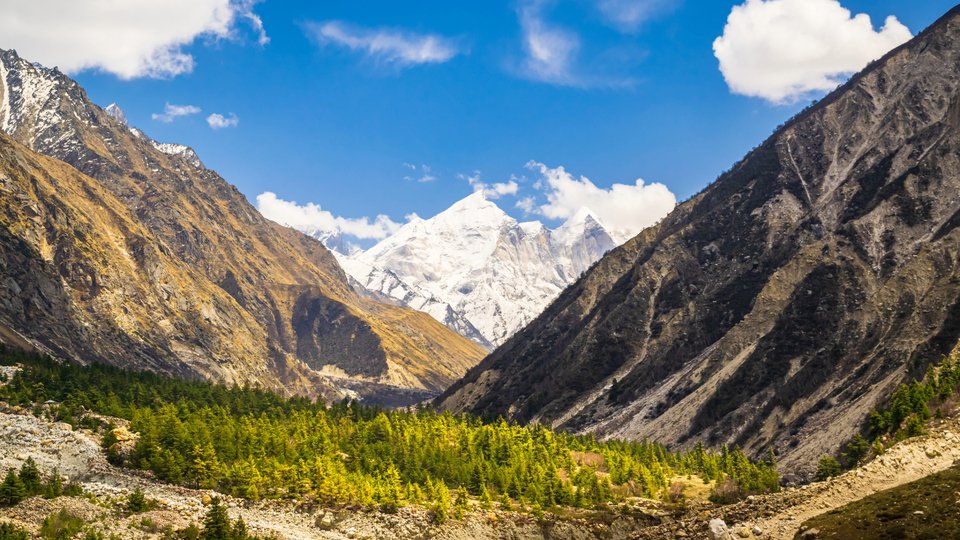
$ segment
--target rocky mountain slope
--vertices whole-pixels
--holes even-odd
[[[104,111],[90,102],[82,88],[58,71],[31,64],[11,51],[0,52],[0,206],[0,267],[4,267],[0,298],[0,326],[7,341],[27,339],[59,356],[241,383],[257,383],[294,392],[336,398],[350,394],[341,382],[380,393],[392,387],[435,392],[447,386],[483,356],[483,350],[422,313],[358,297],[332,255],[318,241],[264,219],[236,189],[203,165],[193,150],[181,145],[160,144],[127,125],[117,106]]]
[[[867,414],[908,377],[918,375],[960,338],[960,8],[956,8],[929,29],[875,63],[816,105],[794,118],[701,193],[682,204],[664,220],[606,256],[531,323],[437,400],[444,408],[548,423],[570,430],[680,444],[738,444],[758,455],[774,448],[786,470],[808,470],[822,453],[830,453],[860,429]]]
[[[401,304],[427,313],[457,332],[486,347],[500,345],[539,314],[547,304],[603,255],[617,244],[588,209],[583,209],[557,229],[551,230],[539,222],[517,222],[478,191],[430,219],[414,219],[391,236],[365,251],[337,256],[345,271],[363,287]]]

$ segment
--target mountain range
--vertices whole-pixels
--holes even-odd
[[[682,204],[659,223],[605,256],[535,319],[436,400],[443,409],[545,424],[566,430],[610,437],[657,440],[677,446],[737,444],[756,456],[775,451],[784,470],[809,472],[821,455],[831,454],[863,428],[870,412],[887,401],[896,386],[921,375],[957,344],[960,332],[960,10],[956,8],[929,29],[872,64],[834,92],[796,116],[705,189]]]
[[[373,292],[377,297],[425,312],[454,330],[488,349],[498,346],[531,321],[567,286],[617,244],[600,222],[588,209],[583,208],[558,228],[551,230],[538,221],[517,222],[479,190],[430,219],[413,218],[392,235],[366,250],[343,253],[337,251],[339,236],[323,236],[348,275],[364,290]]]
[[[91,102],[81,86],[58,71],[30,63],[11,50],[0,52],[0,229],[0,332],[10,341],[83,362],[95,361],[234,383],[258,384],[281,391],[337,399],[348,396],[411,401],[442,390],[482,357],[485,351],[420,312],[378,302],[355,293],[333,256],[316,240],[263,218],[237,189],[205,166],[192,149],[182,145],[158,143],[128,124],[119,106],[102,109]]]

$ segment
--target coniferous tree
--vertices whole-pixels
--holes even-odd
[[[231,540],[231,524],[226,508],[222,503],[220,497],[214,497],[211,501],[210,506],[204,520],[203,528],[200,537],[203,540]]]
[[[501,494],[499,501],[500,509],[504,511],[511,511],[513,510],[511,502],[509,497],[506,492]]]
[[[8,505],[6,506],[16,505],[26,497],[26,490],[16,471],[11,469],[8,472],[0,486],[0,505]]]
[[[434,503],[431,508],[434,515],[434,520],[438,523],[443,523],[447,521],[450,513],[451,501],[448,488],[441,482],[435,483]]]
[[[28,457],[26,461],[21,466],[19,474],[19,478],[28,496],[35,495],[41,493],[41,484],[42,480],[40,472],[35,462],[32,457]]]
[[[457,495],[454,504],[454,517],[459,520],[464,518],[465,513],[469,510],[469,495],[467,490],[463,486],[459,486],[457,490]]]
[[[54,499],[61,496],[63,493],[63,479],[59,473],[59,468],[54,468],[44,487],[43,497],[49,499]]]
[[[243,516],[239,516],[235,522],[231,532],[231,540],[249,540],[249,533],[246,525],[242,517]]]
[[[147,511],[149,506],[144,493],[141,488],[137,488],[129,495],[126,506],[128,511],[132,513],[139,513]]]
[[[481,489],[480,500],[480,505],[482,509],[487,510],[493,510],[493,500],[489,492],[485,486]]]

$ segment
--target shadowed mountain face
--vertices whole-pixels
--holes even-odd
[[[480,359],[484,351],[423,314],[357,297],[334,258],[319,242],[263,218],[235,188],[204,166],[192,150],[180,145],[160,144],[127,125],[119,108],[103,110],[89,102],[82,88],[59,72],[35,66],[8,50],[0,53],[0,131],[0,203],[6,206],[0,229],[0,259],[7,264],[0,290],[0,325],[12,341],[18,333],[59,355],[236,382],[258,383],[299,393],[343,397],[338,378],[348,378],[350,389],[363,381],[380,390],[389,387],[435,392],[443,389]]]
[[[758,455],[774,447],[786,468],[807,470],[822,453],[833,451],[859,429],[867,414],[899,384],[940,359],[960,337],[960,11],[956,8],[938,23],[787,124],[704,191],[684,203],[660,223],[613,252],[564,293],[540,317],[495,352],[437,400],[445,408],[549,423],[570,430],[675,443],[737,443]]]

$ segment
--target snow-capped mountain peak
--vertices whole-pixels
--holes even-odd
[[[565,243],[569,243],[574,241],[583,235],[585,231],[599,229],[605,229],[600,221],[590,209],[586,207],[581,207],[574,215],[569,218],[559,227],[553,231],[553,238],[557,241]]]
[[[342,268],[360,285],[376,294],[387,296],[400,303],[426,312],[477,343],[489,348],[499,345],[537,316],[546,305],[593,263],[616,244],[592,212],[584,207],[554,231],[537,221],[519,223],[480,192],[475,192],[428,219],[412,219],[391,236],[367,250],[348,256],[338,255]]]
[[[123,110],[115,103],[112,103],[103,109],[110,116],[122,124],[126,126],[128,123],[126,116]]]
[[[0,129],[9,134],[13,134],[20,129],[28,130],[30,143],[46,133],[47,129],[56,128],[61,120],[59,107],[61,99],[73,99],[81,91],[77,85],[55,68],[49,69],[37,64],[33,64],[18,56],[15,50],[0,50],[0,111]]]

